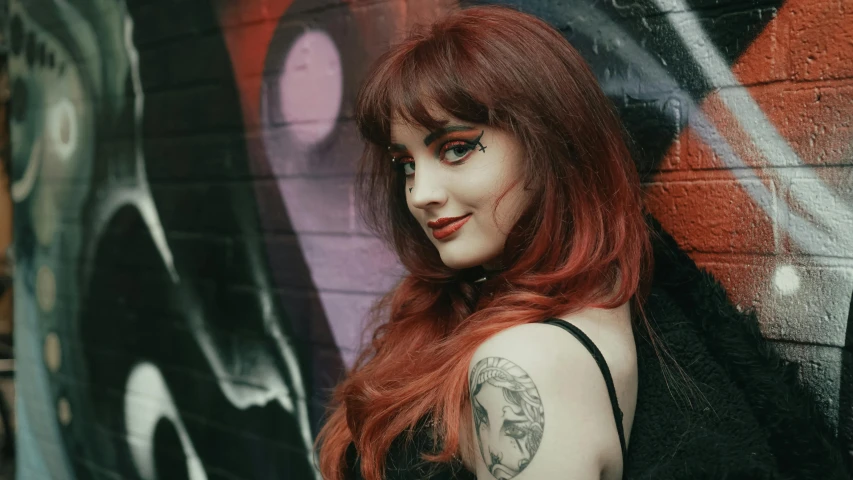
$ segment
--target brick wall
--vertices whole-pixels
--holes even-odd
[[[395,258],[359,224],[352,201],[352,169],[360,148],[351,118],[352,100],[368,64],[409,25],[438,16],[452,1],[212,0],[36,3],[12,0],[9,28],[11,174],[16,258],[15,317],[18,376],[19,471],[21,479],[127,478],[210,479],[311,478],[309,448],[322,414],[323,398],[355,356],[365,310],[403,274]],[[849,323],[853,288],[853,26],[853,3],[847,0],[548,2],[510,2],[553,23],[585,55],[634,136],[651,210],[687,253],[724,283],[734,304],[758,310],[764,333],[802,366],[801,373],[833,423],[849,433],[853,418]]]

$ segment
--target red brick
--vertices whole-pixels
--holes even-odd
[[[791,69],[790,77],[795,80],[813,80],[835,78],[853,78],[853,8],[843,8],[843,1],[807,1],[794,2],[786,13],[790,18],[791,37],[790,42]]]
[[[649,195],[647,202],[649,209],[685,251],[692,252],[767,253],[775,252],[773,221],[760,207],[754,204],[741,185],[732,180],[716,181],[688,181],[651,184],[647,189]],[[756,184],[759,180],[744,180]],[[775,190],[771,185],[771,194]]]
[[[774,18],[769,22],[758,36],[738,59],[731,69],[741,84],[747,85],[775,81],[787,80],[789,69],[789,55],[788,51],[789,33],[787,18],[780,12],[774,12]]]

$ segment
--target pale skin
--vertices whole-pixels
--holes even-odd
[[[543,324],[526,324],[506,329],[487,340],[475,351],[468,369],[471,392],[472,424],[460,426],[460,455],[466,468],[477,474],[478,480],[513,479],[524,480],[564,480],[619,479],[622,474],[621,449],[605,381],[593,357],[572,335],[554,326]],[[515,137],[487,126],[468,123],[444,115],[447,123],[443,131],[431,132],[418,125],[409,125],[395,117],[391,130],[391,151],[400,175],[406,175],[405,188],[408,207],[448,267],[461,269],[478,265],[494,269],[509,232],[531,196],[520,181],[525,165],[524,152]],[[637,364],[628,303],[614,309],[586,309],[561,317],[583,330],[602,352],[610,368],[623,418],[626,439],[630,438],[637,393]],[[436,239],[427,222],[444,217],[457,217],[470,215],[462,227],[447,237]],[[496,198],[508,188],[509,192],[499,204]]]
[[[406,176],[405,191],[408,208],[438,251],[444,263],[452,268],[460,269],[480,265],[489,268],[502,251],[508,234],[530,197],[520,180],[523,166],[520,160],[520,146],[512,136],[486,126],[471,124],[447,117],[446,132],[429,132],[425,128],[406,124],[397,119],[392,123],[390,152],[396,159],[398,174]],[[436,239],[427,223],[442,217],[457,217],[469,214],[471,218],[457,231],[446,238]],[[510,192],[497,204],[497,197],[508,188]]]
[[[460,427],[462,461],[467,469],[476,473],[478,480],[511,478],[523,480],[592,479],[616,480],[622,477],[621,449],[609,398],[601,372],[589,352],[570,334],[547,324],[527,324],[510,328],[493,336],[477,349],[469,365],[469,386],[480,362],[501,360],[509,362],[529,377],[541,402],[542,414],[542,438],[534,451],[527,440],[532,430],[530,416],[518,415],[519,409],[506,400],[506,394],[493,386],[481,390],[472,401],[472,410],[483,403],[492,428],[478,428],[476,414],[472,416],[472,425]],[[612,309],[588,309],[561,317],[577,326],[592,339],[602,352],[610,369],[623,417],[623,427],[629,444],[636,403],[637,387],[636,353],[630,322],[628,304]],[[506,369],[513,377],[519,372]]]

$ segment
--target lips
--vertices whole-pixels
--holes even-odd
[[[427,223],[428,226],[433,229],[433,237],[439,240],[444,238],[452,234],[464,225],[470,216],[470,214],[459,217],[446,217],[433,221]]]
[[[471,214],[457,217],[443,217],[436,220],[427,222],[427,226],[434,229],[437,228],[441,228],[451,223],[459,220],[466,217]]]

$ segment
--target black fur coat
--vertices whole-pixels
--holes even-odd
[[[755,313],[741,313],[727,300],[725,290],[708,274],[698,268],[654,222],[655,272],[652,291],[646,302],[646,308],[655,330],[699,391],[687,389],[687,398],[678,391],[686,388],[677,373],[667,386],[660,363],[641,327],[635,327],[640,376],[638,401],[626,464],[630,479],[850,479],[837,437],[831,432],[826,419],[817,410],[813,399],[797,381],[797,365],[784,362],[772,345],[761,337]]]

